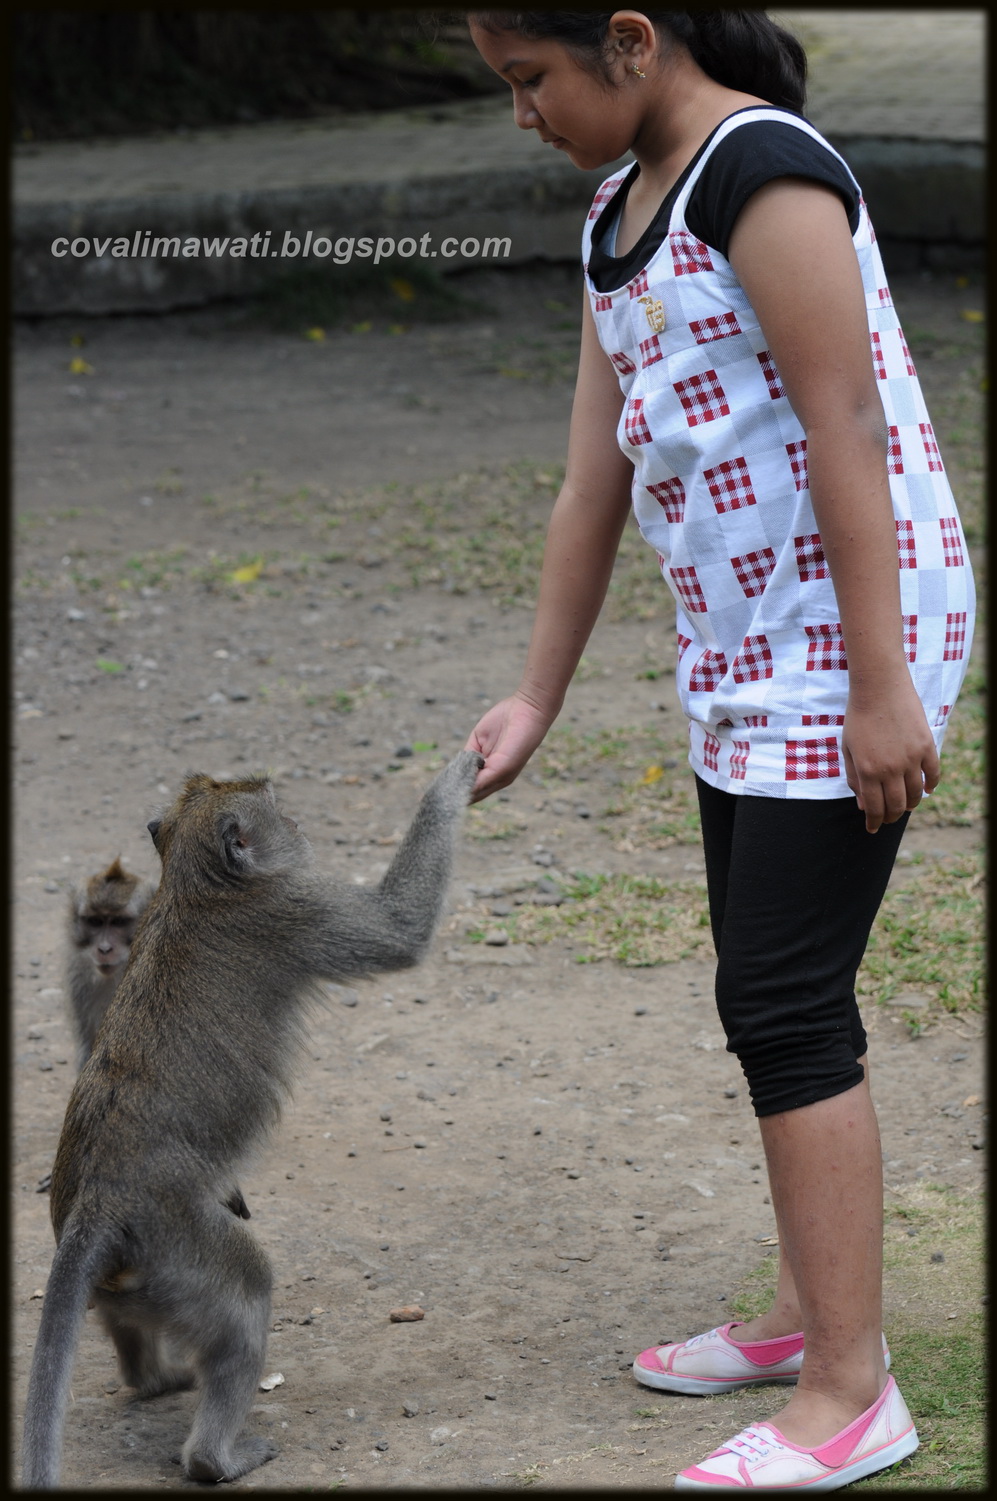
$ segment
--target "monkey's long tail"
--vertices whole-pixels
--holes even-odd
[[[75,1353],[92,1285],[113,1239],[111,1230],[91,1224],[85,1225],[77,1218],[67,1226],[57,1247],[46,1289],[30,1375],[26,1405],[22,1459],[22,1487],[26,1489],[48,1489],[57,1486],[60,1473],[63,1430]]]

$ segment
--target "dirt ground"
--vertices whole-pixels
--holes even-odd
[[[442,479],[508,460],[561,461],[567,432],[578,294],[573,272],[554,268],[464,279],[482,311],[463,323],[304,339],[212,313],[16,329],[18,534],[15,897],[14,1405],[17,1428],[52,1248],[47,1197],[36,1188],[54,1153],[74,1066],[62,995],[62,931],[68,886],[119,853],[134,870],[156,872],[144,824],[191,769],[222,776],[268,767],[325,868],[362,881],[377,877],[440,757],[459,748],[482,709],[514,687],[530,624],[529,609],[441,582],[414,589],[392,559],[383,525],[342,527],[323,570],[271,563],[267,588],[240,592],[195,581],[89,589],[81,574],[119,578],[131,557],[186,547],[195,555],[299,554],[313,497],[384,483]],[[275,1263],[274,1320],[266,1369],[284,1381],[259,1397],[250,1426],[279,1440],[280,1456],[238,1488],[421,1487],[659,1487],[743,1424],[776,1411],[780,1396],[764,1389],[709,1401],[644,1393],[628,1372],[639,1349],[725,1322],[730,1294],[771,1250],[774,1225],[753,1114],[713,1010],[711,964],[692,958],[650,970],[577,963],[569,944],[486,946],[467,939],[494,911],[543,894],[543,880],[584,869],[695,879],[703,863],[694,845],[626,851],[597,825],[607,789],[600,774],[546,785],[530,768],[503,804],[510,831],[501,841],[463,837],[445,926],[422,968],[331,994],[312,1029],[308,1060],[278,1139],[242,1182],[256,1231]],[[981,1182],[980,1111],[961,1106],[983,1090],[979,1019],[936,1023],[914,1041],[897,1012],[867,1012],[889,1192],[926,1180],[972,1190]],[[137,1405],[119,1383],[110,1345],[89,1320],[76,1362],[62,1482],[69,1487],[174,1488],[183,1484],[171,1459],[189,1429],[193,1393]],[[666,614],[655,620],[601,621],[564,715],[582,731],[659,720],[668,685],[638,679],[633,665],[650,651],[673,660]],[[945,333],[980,296],[941,279],[894,279],[904,322]],[[981,829],[919,829],[915,817],[906,848],[939,860],[977,843]],[[426,1310],[422,1322],[390,1323],[390,1310],[413,1303]],[[888,1286],[886,1332],[904,1288]],[[943,362],[921,374],[942,392]],[[640,1421],[650,1398],[666,1421]]]

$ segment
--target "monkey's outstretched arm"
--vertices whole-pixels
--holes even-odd
[[[424,904],[428,897],[437,913],[443,902],[452,865],[457,828],[484,759],[475,752],[461,751],[447,764],[427,790],[389,868],[375,891],[380,903],[397,908],[397,917],[403,920],[410,911],[417,922],[425,920]],[[420,888],[429,888],[423,896]]]
[[[386,874],[376,888],[338,887],[329,900],[326,922],[313,928],[311,935],[317,974],[330,978],[368,974],[413,966],[422,958],[432,938],[443,909],[452,865],[457,828],[483,760],[476,752],[461,751],[448,763],[426,792]]]

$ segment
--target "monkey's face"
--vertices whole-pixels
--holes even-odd
[[[115,976],[127,962],[137,923],[148,904],[153,889],[149,883],[123,869],[117,858],[106,870],[93,876],[83,885],[74,890],[70,905],[69,936],[74,948],[89,957],[99,977],[105,979]]]
[[[88,952],[95,967],[102,977],[108,978],[127,963],[136,921],[134,917],[126,915],[85,914],[77,916],[74,926],[74,936],[77,947]]]

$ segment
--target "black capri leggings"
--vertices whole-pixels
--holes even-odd
[[[739,1057],[757,1117],[794,1109],[842,1093],[861,1081],[866,1038],[855,996],[855,978],[909,815],[869,835],[854,796],[834,800],[785,799],[733,794],[713,788],[697,777],[713,938],[718,954],[716,997],[729,1051]]]

